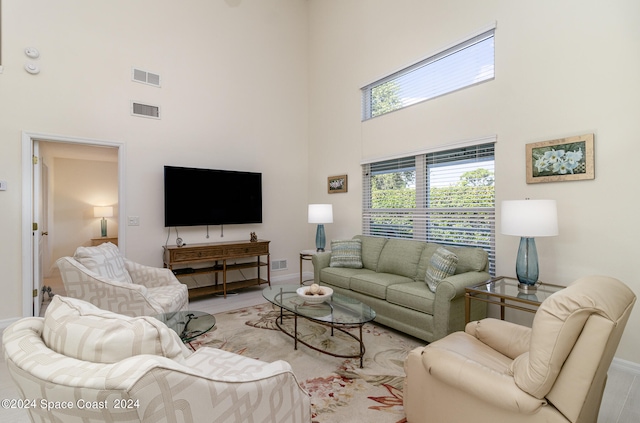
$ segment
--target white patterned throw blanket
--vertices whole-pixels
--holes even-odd
[[[311,396],[313,421],[319,423],[342,422],[379,422],[400,423],[405,421],[402,398],[402,385],[404,378],[403,362],[409,351],[425,343],[377,324],[364,324],[363,335],[365,347],[364,368],[360,369],[358,359],[343,359],[321,353],[298,343],[298,350],[294,350],[294,340],[280,331],[274,323],[281,312],[268,303],[216,315],[216,325],[215,330],[193,341],[192,345],[196,348],[203,346],[214,347],[264,361],[284,360],[290,363],[298,379]],[[331,337],[330,328],[298,318],[298,335],[309,343],[335,353],[356,353],[358,346],[353,339],[337,331]],[[285,318],[284,322],[293,332],[293,318]]]

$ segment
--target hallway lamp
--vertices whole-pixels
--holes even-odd
[[[516,275],[520,283],[519,288],[524,291],[535,291],[539,276],[538,257],[534,237],[558,236],[558,229],[557,208],[555,200],[530,200],[519,200],[503,201],[501,209],[501,231],[504,235],[521,236],[516,262]]]
[[[102,218],[101,221],[101,237],[107,237],[107,224],[106,217],[113,217],[113,207],[109,206],[104,207],[100,207],[96,206],[94,209],[94,217],[98,217]]]
[[[318,223],[316,234],[316,252],[323,252],[326,244],[326,239],[324,227],[324,223],[333,223],[333,219],[332,204],[309,204],[308,209],[308,223]]]

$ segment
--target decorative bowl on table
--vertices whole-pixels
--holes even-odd
[[[301,297],[305,302],[310,303],[318,304],[323,302],[330,298],[333,293],[333,289],[325,286],[322,287],[316,286],[315,289],[313,285],[311,286],[303,286],[297,289],[296,291],[299,297]]]

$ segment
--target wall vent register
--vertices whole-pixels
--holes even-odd
[[[144,104],[139,102],[131,101],[131,114],[135,116],[145,117],[149,118],[160,119],[160,108],[159,106]]]
[[[160,87],[160,75],[158,74],[139,69],[135,68],[132,68],[132,79],[133,81],[142,83],[158,87]]]

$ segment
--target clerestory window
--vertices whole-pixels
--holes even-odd
[[[495,27],[491,29],[437,53],[429,57],[367,85],[362,88],[362,121],[367,120],[421,102],[477,84],[494,79],[494,43]]]

